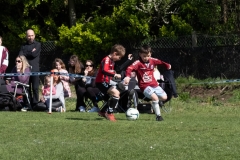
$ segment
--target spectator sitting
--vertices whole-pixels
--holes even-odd
[[[55,89],[56,90],[56,94],[52,96],[52,99],[50,99],[50,94],[49,96],[45,96],[41,97],[40,101],[45,103],[47,107],[46,109],[49,109],[50,104],[50,100],[59,100],[62,104],[63,112],[65,112],[65,105],[64,92],[63,85],[62,83],[59,75],[54,74],[53,79],[53,86]],[[61,106],[56,106],[58,107],[52,107],[52,111],[60,111],[58,112],[62,111]],[[58,72],[58,70],[56,69],[51,70],[54,72]]]
[[[86,106],[84,102],[82,97],[85,95],[81,94],[84,92],[81,91],[81,87],[79,87],[78,83],[80,79],[79,77],[70,77],[69,81],[74,85],[76,94],[77,95],[77,99],[75,111],[79,111],[79,107],[82,106]],[[69,63],[69,73],[74,74],[81,74],[82,76],[82,71],[84,67],[83,65],[76,55],[72,55],[70,58]]]
[[[27,84],[29,83],[30,74],[30,65],[28,63],[27,58],[26,60],[25,56],[21,55],[22,56],[17,56],[16,61],[15,59],[16,66],[12,69],[11,73],[17,73],[21,74],[23,73],[26,75],[19,75],[11,77],[10,81],[8,80],[6,80],[6,82],[3,86],[3,83],[0,87],[0,93],[7,93],[11,92],[14,93],[15,89],[17,94],[22,94],[23,92],[23,87],[20,85],[17,86],[17,88],[16,88],[16,84],[13,82],[17,81],[22,83]],[[25,106],[27,107],[22,108],[22,111],[26,111],[32,107],[29,106],[27,106],[31,104],[24,103],[27,101],[23,101],[24,105]]]
[[[71,92],[69,84],[69,76],[65,75],[60,75],[61,82],[63,83],[64,91],[64,97],[71,97]],[[56,58],[53,63],[53,68],[58,69],[58,72],[66,74],[68,74],[68,70],[67,72],[65,65],[61,59],[60,58]]]
[[[11,77],[10,83],[7,79],[6,81],[6,85],[7,83],[6,87],[9,92],[14,92],[15,90],[16,85],[15,85],[14,81],[16,81],[26,84],[30,83],[29,82],[30,74],[26,74],[31,72],[30,69],[30,65],[28,63],[27,58],[26,60],[25,56],[21,55],[22,56],[17,56],[16,61],[15,59],[16,66],[12,69],[11,73],[25,73],[25,75],[20,75]],[[18,86],[17,90],[16,91],[17,94],[21,94],[23,93],[23,89],[22,86]]]
[[[86,92],[87,95],[91,100],[94,106],[93,107],[89,112],[99,112],[100,110],[98,106],[98,102],[96,98],[97,94],[101,93],[100,92],[100,91],[95,85],[95,79],[91,78],[92,77],[96,77],[97,71],[95,70],[93,61],[89,60],[87,60],[85,65],[84,76],[90,76],[88,77],[83,77],[79,84],[79,87],[82,87],[81,91]],[[80,111],[85,111],[85,107],[83,106],[79,107]],[[83,96],[82,98],[84,98]]]
[[[47,76],[45,76],[44,81],[44,85],[42,87],[42,95],[45,96],[49,96],[50,94],[50,87],[51,81],[50,83],[51,77],[49,75]],[[56,90],[53,86],[52,91],[52,95],[55,95],[56,94]]]

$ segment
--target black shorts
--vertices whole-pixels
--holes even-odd
[[[105,82],[102,83],[96,83],[96,87],[105,95],[107,95],[107,92],[109,89],[110,88],[113,86]]]

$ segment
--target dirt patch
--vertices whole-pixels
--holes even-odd
[[[225,85],[227,86],[213,87],[211,88],[203,86],[188,86],[183,88],[182,91],[183,92],[188,92],[191,98],[198,98],[205,99],[214,98],[218,100],[226,101],[227,100],[233,96],[233,91],[237,89],[239,90],[240,86],[229,86]]]

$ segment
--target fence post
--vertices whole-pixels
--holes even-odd
[[[192,47],[197,47],[197,36],[195,31],[192,31]]]

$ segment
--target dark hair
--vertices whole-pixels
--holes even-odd
[[[95,72],[94,62],[91,60],[86,60],[85,64],[86,63],[88,62],[91,63],[92,67],[93,67],[92,71],[88,72],[88,76],[94,76]]]
[[[151,47],[148,45],[143,45],[139,50],[139,54],[143,53],[144,54],[148,54],[149,52],[152,53]]]

